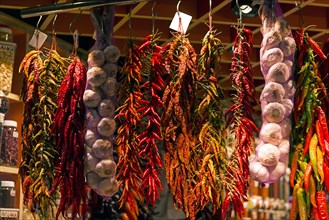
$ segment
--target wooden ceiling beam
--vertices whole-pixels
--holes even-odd
[[[116,24],[115,25],[113,29],[113,33],[114,33],[121,27],[126,23],[129,21],[129,13],[125,16]],[[147,5],[147,2],[141,2],[139,3],[131,10],[130,15],[131,17],[135,15],[140,9],[141,11],[141,7],[142,9],[146,3]]]
[[[51,14],[49,15],[48,15],[44,21],[40,26],[40,30],[46,30],[46,29],[48,26],[54,19],[56,15],[57,14]],[[65,0],[58,0],[57,4],[58,3],[63,3],[67,1]],[[56,24],[56,20],[55,23],[53,24]]]

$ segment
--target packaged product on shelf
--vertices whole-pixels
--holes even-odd
[[[0,208],[14,208],[15,206],[16,191],[15,190],[15,183],[12,181],[0,181]]]
[[[4,120],[3,127],[3,134],[1,151],[0,158],[0,164],[8,166],[15,166],[17,165],[18,153],[18,148],[17,150],[18,143],[18,139],[17,122],[12,120]]]
[[[5,95],[11,92],[12,79],[13,75],[13,69],[15,54],[16,48],[16,44],[12,42],[12,33],[11,29],[4,27],[0,27],[0,90],[4,91]]]

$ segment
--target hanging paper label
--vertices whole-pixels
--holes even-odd
[[[41,47],[44,43],[47,38],[47,34],[44,33],[38,30],[35,30],[33,35],[30,41],[29,40],[29,45],[30,45],[35,48],[41,48]]]
[[[74,47],[77,48],[78,48],[79,42],[79,33],[77,29],[76,29],[74,33],[73,34],[74,43],[73,41],[74,44]]]
[[[170,25],[170,29],[180,32],[184,32],[182,33],[185,34],[187,30],[189,25],[192,18],[193,17],[189,15],[182,12],[176,12],[174,17]]]

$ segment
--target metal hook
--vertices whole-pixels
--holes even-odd
[[[239,12],[239,22],[241,25],[242,21],[242,11],[240,7],[239,2],[240,1],[236,0],[236,4],[238,8]]]
[[[212,27],[212,0],[209,0],[209,28],[211,31]]]
[[[302,28],[304,25],[304,19],[303,21],[302,11],[300,6],[302,3],[302,1],[299,2],[301,3],[297,3],[295,0],[295,5],[298,9],[299,13],[299,17],[302,24]]]
[[[40,16],[37,23],[36,28],[38,31],[39,29],[39,25],[42,19],[42,15],[40,15]]]
[[[129,33],[129,37],[133,36],[132,35],[132,26],[131,19],[132,7],[131,5],[129,10],[128,17],[128,21]]]
[[[84,11],[80,10],[80,13],[75,16],[69,26],[69,30],[71,34],[73,34],[72,27],[73,24],[82,13]]]
[[[152,35],[154,35],[155,23],[155,16],[156,16],[154,12],[154,8],[156,3],[156,0],[154,0],[153,6],[152,7],[152,11],[151,9],[152,13]]]
[[[57,15],[56,13],[52,23],[52,33],[55,34],[55,23],[57,19]]]
[[[176,11],[179,17],[179,8],[181,1],[182,0],[179,0],[177,4]]]

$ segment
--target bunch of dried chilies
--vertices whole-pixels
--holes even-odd
[[[230,78],[231,78],[233,87],[236,91],[236,93],[233,98],[233,103],[226,111],[225,115],[227,116],[226,127],[228,127],[230,131],[229,136],[233,150],[227,167],[226,180],[226,185],[227,193],[222,208],[222,218],[225,218],[231,202],[235,211],[241,218],[244,212],[243,201],[248,201],[247,192],[249,185],[249,157],[253,151],[253,147],[255,139],[253,135],[259,132],[252,115],[255,111],[252,106],[257,104],[255,97],[255,88],[253,80],[251,62],[250,64],[249,56],[252,51],[252,32],[240,23],[236,26],[237,34],[233,45],[234,49],[234,54],[232,60]]]
[[[56,192],[50,195],[49,192],[54,182],[55,176],[55,158],[59,156],[56,150],[56,141],[51,135],[51,130],[54,119],[54,115],[57,108],[57,96],[59,87],[67,68],[67,62],[57,53],[56,48],[55,36],[54,35],[51,49],[45,52],[38,50],[33,50],[26,55],[20,65],[19,72],[24,76],[21,97],[24,104],[24,115],[22,129],[22,160],[19,171],[22,183],[23,195],[23,201],[30,211],[37,214],[42,218],[46,218],[47,214],[55,203],[58,193]]]
[[[290,213],[290,219],[296,219],[297,215],[301,219],[329,219],[326,203],[326,192],[329,193],[329,143],[328,122],[327,118],[329,101],[328,92],[328,85],[325,80],[328,73],[319,71],[319,65],[327,58],[319,46],[309,35],[307,31],[309,27],[303,27],[296,31],[295,38],[298,50],[296,54],[296,83],[295,106],[293,121],[292,140],[294,145],[291,165],[290,184],[293,188],[292,201],[292,207]],[[317,63],[316,59],[320,60]]]

